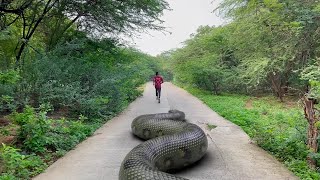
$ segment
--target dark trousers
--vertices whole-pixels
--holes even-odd
[[[161,92],[161,88],[156,88],[156,96],[160,98]]]

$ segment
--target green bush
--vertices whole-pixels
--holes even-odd
[[[38,174],[45,170],[47,167],[46,163],[43,162],[38,156],[32,155],[24,155],[20,153],[20,150],[3,144],[1,149],[1,153],[0,155],[4,165],[4,173],[1,174],[0,179],[28,179],[33,176]]]
[[[99,127],[99,123],[91,124],[85,124],[81,121],[68,121],[64,119],[59,119],[61,120],[56,120],[52,121],[51,127],[48,132],[47,131],[46,137],[48,137],[48,145],[47,143],[48,149],[49,147],[51,151],[68,151],[75,147],[76,145],[87,137],[93,134],[94,131]]]
[[[16,84],[20,78],[20,76],[18,72],[14,70],[9,70],[5,72],[0,72],[0,84]]]
[[[10,112],[14,111],[17,107],[17,102],[14,101],[14,89],[16,85],[20,78],[20,76],[18,72],[14,70],[7,70],[9,71],[1,72],[0,70],[0,112]]]
[[[65,150],[69,150],[71,149],[80,142],[93,133],[95,129],[99,126],[100,122],[98,120],[96,123],[86,124],[84,122],[87,118],[80,116],[80,119],[74,121],[62,119],[58,120],[54,120],[48,119],[46,115],[46,111],[36,112],[34,108],[27,106],[22,113],[15,112],[10,116],[12,120],[20,126],[18,130],[19,141],[22,143],[21,148],[29,152],[44,154],[49,151]]]
[[[46,116],[46,112],[35,113],[34,109],[29,106],[26,106],[26,107],[22,113],[18,113],[16,112],[11,115],[11,117],[15,123],[17,123],[20,127],[18,131],[19,140],[23,143],[23,148],[27,150],[28,151],[38,153],[44,153],[46,150],[46,146],[48,141],[48,137],[45,136],[50,127],[49,121],[47,120]]]
[[[22,110],[26,104],[36,108],[41,104],[50,103],[56,111],[63,110],[71,116],[77,117],[81,114],[90,118],[107,118],[122,110],[128,103],[132,101],[141,94],[136,88],[147,81],[154,74],[154,70],[158,68],[152,57],[133,49],[118,47],[114,41],[107,40],[95,41],[89,39],[85,37],[80,37],[57,46],[56,48],[44,55],[39,55],[31,60],[26,62],[23,69],[19,73],[16,71],[0,72],[0,112],[11,112],[17,109]]]
[[[16,103],[15,102],[13,97],[8,95],[4,95],[0,96],[0,113],[1,111],[4,112],[10,112],[14,111],[17,107]]]
[[[37,109],[28,106],[20,113],[14,112],[10,117],[15,124],[19,125],[18,132],[18,146],[23,150],[24,154],[23,156],[18,149],[3,145],[2,151],[0,156],[4,165],[4,169],[0,179],[26,179],[38,174],[46,168],[46,164],[43,162],[51,162],[73,148],[87,137],[93,134],[93,132],[105,121],[99,120],[93,120],[89,123],[86,123],[88,118],[84,116],[80,116],[78,120],[67,120],[63,118],[62,119],[54,120],[47,118],[46,114],[46,110],[50,109],[50,105],[46,104],[41,106]]]
[[[199,68],[199,70],[194,73],[194,81],[198,87],[215,93],[215,94],[219,94],[221,90],[221,87],[223,83],[223,71],[220,70],[222,69],[216,69],[214,68],[208,69]]]
[[[88,117],[99,118],[107,118],[122,110],[127,104],[141,94],[136,88],[147,81],[150,76],[154,73],[152,69],[154,65],[152,58],[137,51],[132,49],[117,48],[109,49],[103,46],[104,42],[93,42],[87,39],[75,40],[62,46],[57,48],[46,56],[42,56],[25,66],[27,70],[22,73],[22,79],[18,86],[19,92],[16,93],[17,99],[23,105],[27,99],[29,105],[36,107],[44,103],[48,103],[52,104],[55,110],[63,109],[67,109],[70,115],[76,117],[81,114]]]
[[[143,93],[137,88],[150,79],[157,67],[152,57],[133,49],[118,47],[112,42],[107,40],[93,41],[85,37],[78,38],[74,38],[68,42],[58,46],[53,50],[43,55],[38,55],[31,59],[26,58],[24,68],[17,74],[19,78],[8,81],[10,76],[3,77],[3,81],[0,78],[0,113],[7,112],[5,113],[14,112],[9,116],[17,129],[18,137],[16,147],[19,147],[28,159],[35,162],[34,168],[43,168],[37,161],[41,159],[49,164],[59,157],[60,157],[90,135],[107,120],[114,116],[135,99]],[[6,168],[0,177],[0,179],[26,179],[21,177],[18,171],[13,171]],[[29,177],[35,175],[38,171],[30,170],[29,166],[15,167],[20,170],[24,177]],[[47,116],[47,111],[52,111],[49,115],[67,116],[69,118],[51,119]],[[4,86],[1,81],[7,83]]]

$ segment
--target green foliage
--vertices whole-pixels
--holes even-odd
[[[239,61],[234,54],[235,52],[232,46],[228,45],[230,40],[229,38],[229,34],[233,27],[231,26],[213,28],[205,26],[207,27],[200,27],[196,35],[193,35],[191,39],[187,40],[185,47],[176,51],[172,52],[167,61],[171,61],[172,70],[174,74],[174,80],[180,84],[185,84],[194,85],[200,88],[211,91],[215,93],[219,93],[223,91],[244,92],[245,89],[239,75],[237,66],[239,66]]]
[[[6,72],[0,72],[0,84],[4,84],[2,85],[9,84],[16,84],[17,82],[20,78],[20,77],[17,71],[13,70],[10,70]]]
[[[44,171],[47,166],[38,156],[32,155],[24,155],[20,153],[20,150],[3,144],[1,149],[1,153],[0,155],[2,160],[4,164],[4,173],[1,174],[0,179],[27,179]]]
[[[272,93],[282,101],[289,95],[300,95],[309,89],[308,96],[316,99],[320,98],[319,67],[319,40],[320,35],[318,28],[320,24],[319,15],[319,3],[315,1],[268,0],[260,1],[228,0],[223,0],[217,10],[231,20],[228,24],[218,27],[199,27],[198,31],[187,40],[184,47],[161,56],[171,63],[171,70],[174,75],[174,82],[185,87],[198,89],[191,89],[192,93],[199,97],[222,116],[242,127],[257,144],[287,164],[290,169],[303,179],[320,179],[320,174],[308,168],[306,158],[311,157],[319,163],[319,154],[310,154],[306,146],[306,133],[307,123],[302,112],[296,108],[286,108],[274,100],[266,99],[251,99],[251,97],[236,95],[212,96],[212,91],[216,94],[229,92],[239,94],[253,94],[264,95]],[[252,103],[253,108],[245,108],[247,101]]]
[[[62,0],[38,1],[22,0],[20,1],[7,1],[1,4],[0,15],[0,115],[6,115],[12,112],[11,119],[17,129],[18,137],[17,141],[14,145],[22,149],[23,155],[15,149],[5,148],[12,157],[4,159],[5,167],[0,179],[28,179],[42,171],[43,167],[40,160],[50,164],[57,158],[62,156],[95,131],[104,122],[114,116],[122,110],[132,101],[142,94],[140,86],[150,79],[159,66],[154,62],[154,58],[131,48],[127,48],[117,43],[118,33],[131,35],[138,31],[142,32],[148,29],[162,30],[160,16],[164,10],[169,8],[165,0],[136,1],[117,1],[109,0],[80,2],[74,0],[70,1]],[[49,115],[67,116],[73,120],[61,118],[53,120],[46,115],[50,111]],[[1,133],[7,135],[11,133],[8,129],[1,129]]]
[[[9,112],[15,110],[17,105],[15,101],[14,100],[13,94],[14,88],[20,79],[21,78],[18,72],[14,70],[7,70],[9,71],[0,72],[0,112]]]
[[[15,123],[16,123],[20,126],[18,135],[20,140],[23,144],[23,148],[30,152],[40,153],[44,153],[46,150],[46,146],[48,141],[48,137],[45,136],[46,134],[49,129],[49,124],[46,118],[46,112],[41,112],[37,114],[35,113],[34,109],[29,106],[26,106],[26,107],[22,113],[12,113],[11,117]]]
[[[92,32],[115,33],[123,32],[126,33],[130,33],[135,30],[139,30],[142,28],[161,29],[156,23],[160,22],[158,16],[162,14],[163,10],[167,9],[168,5],[166,1],[162,0],[153,0],[143,1],[139,0],[129,1],[123,1],[104,0],[100,1],[97,1],[93,3],[89,2],[82,2],[74,1],[71,3],[64,3],[65,5],[64,10],[71,14],[75,14],[83,18],[78,21],[85,29]]]
[[[24,59],[21,60],[26,49],[27,54],[32,54],[29,50],[39,53],[39,48],[42,52],[47,42],[47,49],[51,49],[68,33],[68,29],[77,22],[79,29],[87,32],[99,38],[105,34],[111,34],[124,33],[131,34],[136,31],[141,31],[145,28],[155,29],[160,30],[164,28],[158,24],[162,21],[158,18],[164,10],[168,9],[168,3],[163,0],[133,1],[127,2],[108,0],[81,2],[74,0],[53,0],[40,2],[36,1],[22,0],[17,2],[9,1],[2,4],[0,22],[0,30],[6,33],[10,32],[10,28],[17,29],[16,44],[15,48],[12,47],[12,41],[9,48],[16,59],[16,65],[24,66]],[[10,35],[1,35],[0,39],[9,39]],[[10,60],[7,60],[6,65],[10,65]],[[5,54],[2,50],[0,53]],[[37,47],[37,51],[34,47]]]
[[[44,54],[39,53],[35,55],[31,53],[26,56],[23,68],[19,71],[3,71],[0,75],[0,114],[14,112],[10,117],[18,134],[15,146],[20,148],[26,157],[30,157],[30,162],[34,161],[34,169],[38,168],[43,169],[37,161],[39,159],[50,164],[70,150],[91,134],[107,120],[114,116],[142,93],[138,88],[152,77],[157,66],[152,57],[133,49],[121,47],[115,40],[103,39],[99,41],[87,38],[85,33],[74,31],[62,40],[68,42],[61,42]],[[41,171],[34,171],[26,166],[16,168],[24,174],[22,178],[18,171],[4,170],[0,179],[26,179],[39,173]],[[74,120],[62,118],[53,120],[46,115],[50,111],[49,115],[67,116]],[[11,133],[5,129],[0,132],[6,135]]]
[[[301,78],[305,80],[308,80],[311,87],[309,92],[308,96],[316,99],[320,99],[320,65],[318,61],[318,64],[313,64],[305,68],[301,73]]]
[[[293,159],[289,161],[287,161],[286,160],[285,165],[301,179],[309,180],[310,179],[319,179],[320,176],[318,172],[313,170],[309,168],[307,162],[304,160],[297,160]]]
[[[63,109],[70,115],[76,117],[81,114],[88,117],[94,117],[107,118],[122,110],[126,105],[137,97],[142,94],[136,88],[151,78],[154,73],[155,64],[151,56],[146,55],[136,50],[117,47],[114,41],[108,40],[102,40],[98,42],[93,41],[81,36],[80,39],[75,39],[68,43],[63,44],[59,46],[53,51],[44,56],[39,56],[31,62],[25,65],[26,70],[20,74],[20,80],[3,91],[1,111],[11,111],[17,108],[22,108],[28,104],[37,107],[41,104],[50,103],[56,111]]]
[[[309,169],[306,161],[307,155],[319,163],[319,153],[313,154],[309,152],[306,146],[306,131],[307,125],[302,112],[294,108],[282,108],[278,102],[273,101],[271,106],[267,100],[250,100],[254,104],[252,109],[244,108],[249,97],[236,95],[218,96],[212,96],[212,92],[229,92],[239,94],[248,94],[267,95],[272,93],[283,102],[286,96],[303,94],[307,91],[307,95],[314,99],[319,99],[320,90],[319,47],[320,34],[318,28],[320,24],[319,15],[319,1],[309,1],[305,0],[297,1],[285,0],[281,1],[275,0],[254,1],[236,0],[223,0],[217,10],[230,20],[228,24],[218,27],[199,27],[198,31],[187,40],[184,47],[171,52],[165,56],[171,65],[175,83],[191,88],[195,87],[209,91],[192,90],[194,94],[201,98],[211,107],[220,114],[243,128],[259,145],[273,154],[288,165],[301,179],[319,179],[319,173]]]
[[[58,156],[62,156],[59,153],[67,151],[68,151],[75,147],[76,145],[87,137],[93,134],[94,130],[98,128],[100,124],[99,123],[89,124],[85,124],[81,121],[68,121],[64,119],[62,119],[58,120],[50,121],[51,125],[50,129],[48,131],[45,136],[48,138],[48,142],[47,146],[51,151],[55,151],[58,152]]]
[[[245,96],[233,95],[227,95],[213,96],[210,92],[201,90],[188,88],[189,92],[196,96],[206,103],[211,108],[227,119],[238,125],[260,146],[271,153],[280,160],[284,162],[288,167],[291,170],[302,179],[320,179],[320,174],[308,167],[306,160],[307,156],[310,156],[318,161],[319,154],[310,154],[306,146],[306,130],[307,126],[304,119],[303,112],[296,107],[289,108],[270,97],[261,98],[257,98]],[[247,107],[248,102],[251,107]]]
[[[0,180],[17,180],[17,179],[14,175],[8,174],[3,173],[0,177]]]
[[[6,95],[2,95],[0,98],[0,111],[7,111],[11,112],[15,110],[16,109],[16,105],[13,97]]]
[[[0,71],[6,70],[12,67],[13,62],[15,57],[14,58],[15,53],[14,50],[19,38],[19,30],[17,27],[11,26],[13,27],[9,27],[0,31]]]
[[[51,108],[47,105],[43,105],[38,109],[41,111],[37,112],[34,108],[27,106],[22,113],[13,113],[10,117],[15,123],[19,125],[18,132],[18,143],[24,153],[24,156],[15,148],[3,145],[3,148],[1,154],[1,158],[4,164],[4,168],[1,178],[5,179],[10,178],[27,179],[38,174],[44,170],[47,166],[43,161],[52,163],[53,160],[64,155],[65,153],[73,148],[87,137],[93,134],[96,129],[101,126],[103,121],[99,120],[91,120],[91,123],[85,123],[89,119],[81,115],[78,120],[66,120],[65,118],[54,120],[47,118],[45,109],[46,110]],[[31,154],[29,156],[25,153]],[[34,155],[35,153],[39,155]]]
[[[201,85],[195,81],[194,75],[200,74],[202,76],[207,73],[201,73],[203,68],[205,72],[212,71],[219,71],[219,74],[213,75],[222,82],[220,86],[220,90],[236,93],[256,94],[263,93],[273,93],[282,100],[285,95],[289,93],[293,93],[297,94],[306,88],[306,82],[310,79],[300,79],[299,75],[304,68],[310,69],[314,61],[311,59],[317,59],[319,52],[319,44],[316,39],[318,39],[320,34],[317,30],[320,22],[317,18],[320,12],[316,10],[318,6],[316,1],[253,1],[231,0],[224,0],[217,9],[232,20],[226,25],[218,27],[199,27],[197,33],[192,35],[185,43],[184,47],[171,52],[165,57],[171,61],[171,70],[174,75],[174,80],[178,83],[183,84],[196,85],[201,88],[208,89],[208,87]],[[212,76],[205,76],[203,81],[212,82]],[[209,89],[214,89],[215,85],[211,84]]]
[[[22,148],[28,152],[32,152],[44,154],[49,150],[53,151],[62,150],[70,150],[76,145],[94,132],[94,130],[98,128],[99,124],[99,121],[89,124],[85,124],[84,121],[88,121],[86,117],[81,115],[78,121],[72,121],[63,119],[59,120],[52,120],[47,118],[45,111],[41,111],[37,113],[34,108],[29,107],[31,106],[27,106],[21,114],[16,112],[11,115],[11,119],[21,127],[18,130],[19,139],[22,143]]]
[[[202,89],[211,91],[215,93],[215,94],[219,94],[221,89],[223,78],[223,71],[222,71],[219,69],[210,68],[212,69],[205,68],[207,69],[202,68],[198,71],[194,73],[194,81],[198,87],[202,88]]]

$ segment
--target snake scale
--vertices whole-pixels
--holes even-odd
[[[184,178],[175,176],[166,172],[169,172],[167,171],[180,169],[193,163],[201,159],[205,155],[208,145],[207,137],[201,128],[194,124],[186,122],[185,115],[182,111],[175,110],[171,110],[167,113],[151,114],[137,116],[132,122],[131,126],[133,134],[145,140],[147,140],[130,151],[124,159],[120,168],[119,177],[120,180],[187,180]]]

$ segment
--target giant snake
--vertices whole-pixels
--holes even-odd
[[[200,159],[205,155],[208,145],[207,137],[201,128],[194,124],[186,122],[184,113],[177,110],[171,110],[167,113],[151,114],[137,116],[132,122],[131,126],[133,134],[147,141],[137,146],[129,152],[123,161],[120,168],[119,177],[120,180],[187,180],[184,178],[175,176],[166,172],[173,170],[177,170],[192,164]]]

